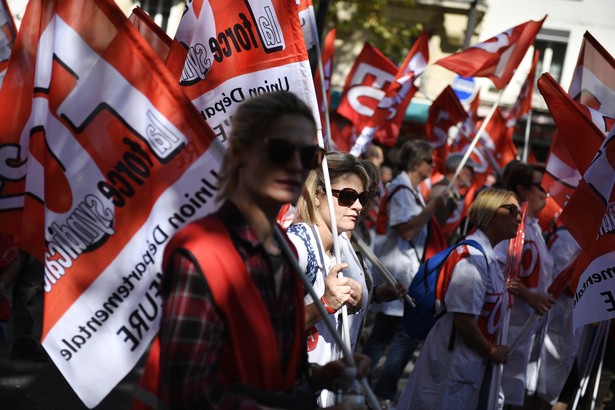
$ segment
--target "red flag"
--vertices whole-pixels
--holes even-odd
[[[171,47],[172,40],[151,18],[145,11],[139,7],[135,7],[129,17],[129,19],[160,58],[165,62],[167,58]]]
[[[468,115],[452,88],[448,85],[433,102],[429,109],[428,119],[425,126],[427,139],[434,149],[435,169],[443,173],[444,171],[444,162],[449,153],[448,134],[448,130],[453,126],[466,119]]]
[[[354,63],[346,80],[339,105],[336,112],[351,121],[355,128],[361,130],[374,114],[378,104],[385,95],[385,89],[394,79],[398,68],[378,50],[366,42],[364,47]],[[386,133],[387,129],[381,128],[379,132]],[[349,141],[349,148],[353,145],[355,141]]]
[[[428,40],[428,35],[425,30],[414,44],[399,69],[393,82],[388,85],[385,95],[379,102],[373,115],[365,125],[358,128],[362,131],[350,152],[356,156],[360,155],[367,147],[375,136],[377,141],[386,146],[394,146],[405,115],[406,110],[412,98],[418,89],[413,82],[425,71],[429,59]],[[377,130],[386,125],[387,129],[386,134],[377,134]]]
[[[269,92],[281,90],[293,92],[312,107],[316,121],[320,124],[313,80],[295,0],[251,0],[241,1],[211,0],[204,2],[200,0],[189,3],[183,15],[167,64],[173,70],[183,66],[179,80],[188,96],[222,142],[226,141],[230,125],[230,117],[240,103],[247,98]],[[185,60],[181,52],[177,52],[178,44],[187,47],[188,51]]]
[[[1,0],[0,3],[0,87],[2,87],[3,80],[6,73],[11,52],[14,45],[17,33],[11,12],[5,0]]]
[[[456,208],[446,221],[442,229],[443,234],[448,237],[455,231],[463,219],[468,216],[469,208],[473,201],[476,195],[476,191],[480,186],[473,182],[471,186],[468,188],[466,193],[462,201],[458,201]]]
[[[445,58],[440,59],[436,63],[464,77],[486,77],[490,79],[497,89],[503,89],[509,82],[527,50],[532,44],[546,17],[539,21],[529,21],[514,27],[483,42]]]
[[[604,136],[604,131],[614,124],[613,120],[581,104],[574,101],[570,97],[549,74],[545,72],[538,81],[538,87],[546,102],[557,126],[558,134],[552,143],[551,150],[547,164],[547,177],[544,182],[545,187],[561,207],[565,207],[567,200],[577,186],[581,173],[586,170],[603,140]],[[597,121],[602,123],[602,130],[596,126]],[[574,151],[574,155],[569,154]]]
[[[308,50],[319,45],[319,36],[317,28],[316,19],[312,0],[297,0],[297,9],[300,23],[302,30],[306,48]]]
[[[531,68],[522,86],[518,97],[510,112],[506,115],[506,126],[510,128],[515,126],[518,120],[528,113],[532,108],[532,98],[534,90],[536,68],[539,58],[539,51],[535,50],[534,57]]]
[[[586,31],[569,91],[571,98],[594,110],[588,110],[595,125],[606,135],[610,128],[611,120],[605,117],[615,118],[615,59]],[[583,171],[579,172],[575,163],[575,158],[579,149],[585,151],[586,146],[585,142],[574,145],[571,152],[556,132],[553,138],[547,163],[547,172],[543,181],[543,185],[560,206],[565,206],[577,185]],[[565,119],[568,107],[573,105],[564,102],[556,103],[559,99],[566,99],[565,95],[561,98],[562,91],[553,84],[553,80],[544,80],[547,93],[555,94],[552,98],[555,112]],[[583,155],[585,168],[598,148],[599,142],[592,139],[593,143],[588,153]],[[586,122],[579,120],[577,126],[573,125],[573,131]],[[568,124],[563,124],[560,128],[564,130],[568,129]],[[564,113],[559,112],[563,105]],[[590,139],[594,133],[589,132]],[[576,108],[570,111],[577,112]]]
[[[615,183],[615,126],[601,146],[562,214],[561,219],[584,251],[579,258],[571,288],[576,290],[573,305],[574,311],[573,320],[576,327],[592,322],[615,318],[615,295],[613,284],[615,277],[615,222],[613,218],[615,207],[615,191],[613,187]]]
[[[158,329],[161,299],[158,290],[162,251],[169,237],[185,223],[213,209],[218,160],[205,152],[215,137],[164,65],[112,0],[29,0],[0,96],[0,147],[4,160],[0,162],[0,229],[16,234],[19,246],[43,261],[45,302],[42,343],[54,363],[87,406],[94,407],[136,364]]]
[[[511,161],[517,158],[517,150],[512,138],[514,128],[507,128],[505,120],[498,107],[494,113],[481,136],[482,145],[489,150],[487,159],[494,170],[499,173],[502,168]],[[479,128],[482,123],[478,123]]]

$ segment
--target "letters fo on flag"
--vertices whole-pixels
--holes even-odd
[[[0,3],[0,87],[2,87],[2,83],[5,75],[12,48],[14,44],[16,36],[16,29],[12,15],[5,0],[1,0]]]
[[[212,154],[214,136],[163,64],[112,0],[29,0],[0,98],[0,153],[5,160],[0,163],[0,227],[18,237],[18,245],[41,260],[44,265],[45,312],[42,344],[58,368],[87,407],[94,407],[134,367],[158,329],[161,299],[158,288],[161,258],[168,239],[185,224],[213,209],[219,156]]]
[[[563,222],[580,245],[584,249],[577,263],[571,288],[575,290],[573,301],[573,326],[578,327],[591,322],[611,319],[615,317],[615,221],[612,216],[615,208],[615,191],[613,187],[615,183],[615,126],[602,144],[594,159],[585,172],[582,179],[561,216]]]
[[[167,62],[172,71],[181,66],[181,72],[175,73],[188,96],[221,142],[225,142],[230,128],[230,117],[240,103],[248,98],[265,93],[282,90],[293,92],[312,107],[316,121],[320,124],[312,76],[295,0],[247,0],[243,1],[212,0],[195,2],[189,5],[179,25],[178,33]],[[176,52],[179,44],[187,46],[187,53]]]
[[[491,80],[497,89],[503,89],[509,82],[527,50],[532,44],[546,17],[539,21],[529,21],[507,30],[489,39],[450,56],[440,59],[436,63],[464,77],[485,77]]]
[[[385,95],[385,89],[394,79],[398,68],[378,50],[366,42],[364,47],[355,61],[346,79],[337,113],[350,120],[356,129],[361,130],[373,115],[379,102]],[[349,141],[337,145],[352,147],[355,141]],[[386,127],[381,127],[379,132],[386,133]]]
[[[425,71],[429,59],[428,34],[425,30],[414,44],[397,72],[394,81],[385,88],[385,95],[379,102],[374,113],[365,125],[360,128],[361,132],[350,152],[356,156],[360,155],[367,147],[374,137],[382,144],[386,146],[394,146],[397,139],[406,110],[418,88],[415,84],[415,80]],[[388,126],[386,132],[377,136],[377,131],[385,124]]]

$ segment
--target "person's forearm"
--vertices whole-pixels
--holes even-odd
[[[436,209],[435,202],[430,202],[423,210],[422,212],[409,220],[403,223],[396,225],[394,228],[399,235],[406,240],[412,240],[416,236],[417,236],[424,226],[428,223],[435,212]]]

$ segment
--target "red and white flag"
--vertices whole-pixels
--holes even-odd
[[[415,80],[425,71],[429,59],[428,34],[425,30],[415,42],[398,71],[393,82],[387,86],[385,95],[379,102],[374,113],[367,123],[361,128],[361,132],[350,152],[357,157],[364,151],[374,138],[383,145],[391,147],[395,145],[405,114],[406,110],[418,88],[415,84]],[[378,136],[376,132],[386,124],[387,132]]]
[[[546,18],[546,15],[541,21],[529,21],[507,30],[489,39],[450,56],[440,59],[436,63],[464,77],[485,77],[490,79],[497,89],[501,90],[507,85],[514,74],[515,70],[534,41],[537,34]]]
[[[378,103],[384,98],[386,89],[393,81],[397,72],[397,67],[378,50],[366,42],[364,46],[354,63],[346,79],[340,102],[336,112],[351,121],[355,129],[361,130],[375,113]],[[386,134],[388,127],[381,127],[377,135]],[[349,150],[354,145],[356,137],[344,144],[349,146]],[[340,148],[342,145],[336,142]]]
[[[544,73],[538,81],[538,87],[545,100],[557,127],[557,135],[552,144],[547,167],[546,179],[543,184],[560,206],[565,207],[568,199],[576,187],[582,174],[588,167],[610,127],[614,124],[614,120],[588,107],[573,100],[548,73]]]
[[[507,127],[506,120],[499,109],[496,109],[491,119],[487,125],[484,132],[480,137],[489,141],[489,145],[491,156],[495,162],[492,166],[496,172],[500,173],[501,169],[511,161],[517,159],[517,148],[512,139],[514,128]]]
[[[297,4],[297,8],[300,24],[302,28],[306,49],[310,50],[314,47],[319,46],[319,35],[317,27],[315,13],[312,0],[296,0]]]
[[[135,7],[132,11],[129,19],[146,41],[152,48],[156,54],[160,57],[162,61],[166,61],[171,47],[172,39],[155,22],[141,7]]]
[[[213,210],[219,163],[214,136],[165,66],[112,0],[30,0],[17,38],[0,97],[0,151],[4,160],[0,162],[0,228],[16,236],[18,245],[44,263],[45,305],[42,342],[51,359],[87,407],[95,407],[138,361],[157,332],[161,313],[159,289],[162,253],[169,238],[186,223]]]
[[[17,33],[15,24],[9,8],[5,0],[0,0],[0,88],[1,88],[8,64],[9,60],[15,41]]]
[[[429,109],[428,119],[425,125],[427,140],[434,149],[435,169],[444,174],[444,162],[449,153],[448,132],[451,127],[465,120],[468,115],[451,86],[447,86],[433,102]]]
[[[175,42],[166,65],[173,70],[183,66],[179,81],[190,99],[214,131],[220,141],[225,143],[230,127],[230,117],[241,102],[248,98],[265,93],[282,90],[295,93],[312,108],[320,130],[320,123],[313,81],[295,0],[251,0],[239,1],[215,0],[189,2],[180,22]],[[182,53],[176,52],[177,44],[183,44],[187,49],[187,56],[184,61]]]
[[[321,124],[326,124],[329,113],[331,90],[331,79],[333,68],[334,52],[335,50],[336,28],[330,30],[325,39],[322,50],[321,59],[321,65],[316,72],[314,79],[314,83],[321,121]],[[330,139],[330,135],[324,135],[325,145],[326,147]]]
[[[535,50],[534,57],[531,68],[522,86],[516,101],[511,110],[506,114],[506,126],[510,128],[515,126],[518,120],[532,110],[532,96],[533,96],[537,64],[539,59],[539,51]]]
[[[615,117],[615,59],[586,31],[569,91],[570,98],[586,106],[588,109],[580,109],[589,113],[591,119],[601,132],[606,135],[610,129],[611,119]],[[577,150],[584,150],[588,148],[584,141],[569,149],[556,133],[553,138],[547,164],[547,172],[543,181],[543,185],[560,206],[564,207],[577,185],[583,171],[579,172],[575,162],[577,155]],[[545,92],[543,96],[547,93],[558,95],[562,93],[554,80],[543,80]],[[565,122],[571,104],[568,103],[564,106],[553,106],[554,119],[558,113]],[[594,141],[588,153],[584,157],[584,167],[586,167],[601,143]],[[567,101],[567,96],[551,98],[553,104],[562,99]],[[581,120],[576,126],[572,124],[572,133],[586,120]],[[563,131],[568,130],[569,124],[563,123],[559,128]],[[578,110],[570,108],[574,114]],[[593,135],[590,131],[588,135]]]
[[[615,126],[603,142],[562,214],[561,219],[583,250],[577,263],[571,288],[575,290],[573,302],[573,320],[575,328],[588,323],[615,318],[615,288],[613,284],[615,280],[615,221],[613,217],[615,209],[615,133]]]

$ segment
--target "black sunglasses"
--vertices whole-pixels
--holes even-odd
[[[340,206],[344,206],[348,207],[352,205],[359,199],[361,206],[365,206],[370,199],[370,195],[368,191],[365,191],[359,194],[357,191],[351,188],[344,188],[340,190],[336,189],[332,189],[332,194],[338,198],[338,202]]]
[[[516,205],[512,204],[506,204],[499,207],[507,209],[511,217],[516,218],[521,212],[521,211]]]
[[[293,155],[296,149],[299,151],[300,160],[303,168],[308,170],[312,170],[320,166],[326,152],[324,149],[317,145],[310,145],[298,147],[297,145],[287,140],[282,139],[270,138],[265,141],[267,153],[272,163],[279,165],[286,163]]]
[[[533,182],[529,184],[531,185],[529,186],[533,186],[537,188],[542,192],[546,192],[546,191],[541,185],[541,183],[537,182]]]

